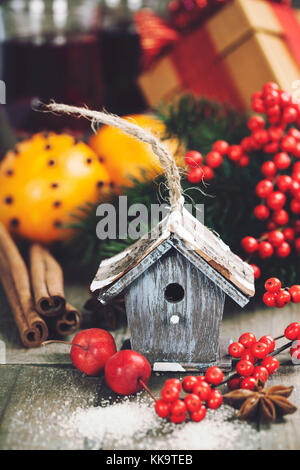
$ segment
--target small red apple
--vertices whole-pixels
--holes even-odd
[[[140,380],[146,385],[151,375],[151,366],[147,359],[138,352],[131,350],[121,350],[112,356],[107,362],[105,366],[105,376],[108,386],[116,393],[122,395],[128,395],[133,394],[141,390],[143,387]]]
[[[113,337],[109,332],[102,329],[94,328],[90,328],[82,331],[75,335],[72,341],[72,347],[70,353],[71,360],[74,366],[81,371],[90,376],[99,376],[103,370],[108,359],[117,352],[116,345]]]

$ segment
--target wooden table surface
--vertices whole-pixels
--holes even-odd
[[[235,411],[228,407],[222,407],[217,411],[209,413],[208,417],[202,423],[190,423],[176,426],[156,418],[151,405],[151,399],[143,392],[132,398],[120,400],[109,391],[103,379],[87,377],[70,364],[67,347],[63,345],[44,347],[29,351],[21,347],[4,294],[0,289],[0,449],[181,449],[292,449],[300,449],[300,367],[292,365],[289,354],[280,355],[282,364],[280,369],[267,384],[282,384],[295,387],[291,400],[299,409],[296,413],[271,426],[263,426],[258,430],[251,424],[237,422]],[[280,335],[289,322],[300,320],[300,308],[296,305],[290,305],[283,309],[237,309],[231,304],[227,304],[222,327],[222,335],[237,339],[243,331],[252,331],[259,336],[265,334]],[[81,309],[87,298],[87,286],[72,284],[67,287],[67,298],[74,305]],[[151,390],[157,396],[168,374],[153,374],[150,383]],[[137,420],[143,418],[144,422],[139,439],[131,426],[138,426]],[[115,333],[119,347],[127,333],[124,328]],[[104,431],[102,435],[93,422],[95,412]],[[137,416],[136,421],[126,421],[126,409],[132,420]],[[80,437],[76,426],[76,422],[80,429]],[[89,428],[89,422],[91,430],[95,429],[94,436]]]

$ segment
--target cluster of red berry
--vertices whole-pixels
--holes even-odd
[[[229,354],[238,361],[236,365],[236,370],[237,374],[230,378],[227,383],[229,389],[233,390],[238,388],[254,390],[258,380],[264,383],[268,380],[269,376],[274,374],[279,368],[279,360],[274,356],[287,349],[290,348],[290,355],[294,361],[300,362],[300,322],[293,322],[286,327],[283,335],[275,339],[269,335],[265,335],[257,341],[255,335],[249,332],[242,334],[238,342],[231,343],[229,347]],[[287,338],[290,342],[275,351],[275,341],[282,338]]]
[[[242,139],[239,145],[230,145],[222,140],[216,141],[213,145],[212,151],[207,154],[205,158],[198,151],[190,150],[184,158],[189,170],[187,177],[192,184],[211,180],[214,176],[214,170],[222,165],[224,155],[241,167],[247,166],[250,162],[249,154],[258,151],[267,156],[261,166],[263,178],[256,186],[256,194],[260,200],[259,204],[254,208],[254,216],[266,224],[266,230],[259,239],[249,236],[242,239],[242,247],[248,255],[266,259],[275,255],[280,258],[287,258],[291,253],[293,247],[300,257],[300,160],[300,131],[300,105],[294,102],[290,94],[279,89],[278,84],[271,82],[267,82],[261,91],[254,93],[252,97],[252,110],[265,116],[255,115],[249,118],[248,125],[250,135]],[[261,273],[260,269],[256,264],[252,264],[256,278],[260,277]]]
[[[192,183],[198,183],[202,181],[208,181],[214,178],[214,170],[222,165],[224,156],[226,156],[232,161],[242,167],[249,165],[249,157],[243,153],[243,148],[239,145],[229,145],[225,140],[218,140],[213,145],[212,151],[209,152],[204,159],[202,154],[197,151],[193,150],[188,151],[185,156],[185,162],[189,169],[187,176],[188,180]]]
[[[223,401],[222,393],[217,390],[212,388],[212,386],[220,385],[224,378],[223,372],[219,367],[213,366],[207,370],[205,376],[187,376],[181,381],[175,378],[167,380],[161,392],[161,399],[157,400],[155,404],[155,410],[158,416],[162,418],[169,418],[172,423],[180,423],[184,422],[189,414],[191,420],[197,422],[202,421],[206,415],[207,408],[216,409],[220,407]],[[181,400],[180,395],[182,390],[188,394]]]
[[[240,360],[236,365],[236,371],[238,375],[229,380],[228,386],[231,390],[240,388],[254,390],[258,380],[264,383],[268,380],[269,376],[278,370],[279,366],[279,362],[277,358],[270,355],[275,349],[275,339],[269,335],[265,335],[258,341],[253,333],[248,332],[241,335],[238,342],[232,343],[229,347],[229,354],[234,358]],[[258,363],[262,360],[261,364]]]
[[[281,281],[277,278],[273,277],[268,279],[265,283],[265,287],[266,291],[263,297],[263,302],[269,307],[275,307],[282,308],[286,305],[291,301],[294,303],[300,303],[300,285],[293,285],[292,287],[283,289]]]
[[[265,160],[261,167],[261,171],[264,178],[256,185],[256,194],[261,201],[254,209],[254,215],[258,220],[265,221],[267,230],[258,240],[253,237],[245,237],[242,241],[242,246],[246,253],[251,254],[255,253],[262,259],[271,258],[274,254],[281,259],[290,256],[292,244],[297,254],[300,255],[300,221],[298,217],[300,213],[300,161],[296,161],[300,156],[300,131],[294,125],[300,128],[300,108],[298,103],[294,103],[290,94],[279,89],[277,84],[268,81],[264,86],[261,92],[254,93],[252,100],[252,109],[259,113],[265,113],[266,119],[258,115],[252,116],[248,121],[248,127],[251,132],[251,136],[244,138],[241,144],[245,151],[261,150],[266,154],[273,154],[272,159]],[[256,279],[260,276],[260,271],[257,266],[253,265]],[[282,174],[286,171],[290,174]]]

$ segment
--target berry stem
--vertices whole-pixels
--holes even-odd
[[[270,356],[276,356],[285,350],[291,347],[293,343],[293,341],[290,342],[277,349],[270,354]]]
[[[64,344],[72,346],[76,346],[83,349],[87,351],[89,349],[81,345],[70,342],[59,340],[48,340],[46,341],[45,341],[40,345],[44,346],[49,344],[56,343]]]
[[[138,379],[138,381],[147,392],[150,396],[156,403],[157,400],[156,399],[150,390],[147,386],[142,380],[143,379]]]
[[[274,357],[278,355],[282,352],[291,347],[293,343],[293,341],[290,342],[277,349],[273,351],[273,352],[269,355]],[[228,383],[230,380],[239,376],[240,375],[235,373],[231,375],[225,380],[216,386],[218,387]],[[259,364],[262,362],[260,361],[257,363]],[[284,335],[281,337],[280,338],[284,337]]]
[[[285,337],[285,335],[280,335],[282,336],[279,336],[273,339],[276,341]]]

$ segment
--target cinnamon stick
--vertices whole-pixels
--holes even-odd
[[[42,315],[48,317],[57,316],[65,310],[65,303],[63,281],[63,273],[60,266],[47,249],[37,244],[34,244],[30,246],[29,255],[31,282],[36,310]]]
[[[82,321],[82,314],[75,308],[68,303],[66,303],[66,307],[65,311],[62,315],[56,322],[56,326],[55,326],[57,333],[61,336],[66,336],[72,334],[80,328]]]
[[[4,226],[0,222],[0,280],[3,285],[4,289],[14,317],[15,322],[19,332],[21,340],[24,346],[28,347],[36,347],[40,346],[42,342],[46,340],[48,336],[48,329],[45,322],[35,310],[33,299],[31,293],[29,275],[25,263],[14,242],[7,231]]]

